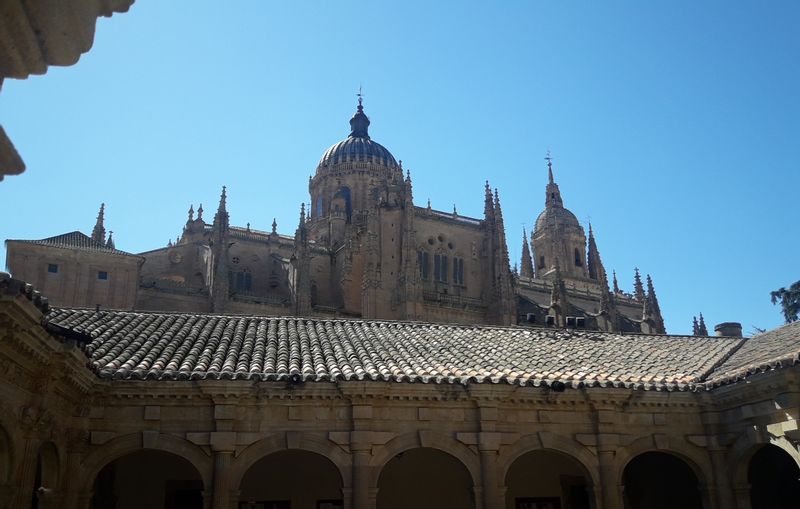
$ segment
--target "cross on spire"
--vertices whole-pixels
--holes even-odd
[[[358,93],[356,94],[358,98],[358,103],[360,107],[362,104],[363,98],[362,87],[360,83]]]

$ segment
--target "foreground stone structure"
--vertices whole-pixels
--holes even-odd
[[[737,508],[792,507],[798,496],[798,436],[800,324],[795,323],[753,338],[655,336],[514,327],[464,326],[366,320],[147,313],[60,309],[52,310],[30,286],[5,276],[0,284],[0,429],[0,507],[118,507],[293,507],[397,508],[401,507],[532,508]]]
[[[5,0],[0,5],[0,89],[5,78],[25,79],[32,74],[44,74],[50,65],[69,66],[75,64],[82,54],[90,50],[93,44],[96,20],[101,16],[110,16],[114,13],[127,12],[134,0]],[[4,129],[0,126],[0,182],[7,175],[17,175],[24,171],[25,165]]]

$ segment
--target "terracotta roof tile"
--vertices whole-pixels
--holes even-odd
[[[120,255],[137,256],[137,255],[116,249],[107,247],[103,244],[96,241],[79,231],[71,232],[39,240],[28,240],[10,239],[9,241],[49,246],[70,249],[75,249],[106,252]]]
[[[730,356],[719,366],[709,378],[710,387],[733,383],[740,381],[752,375],[800,363],[800,320],[783,326],[777,329],[763,333],[743,341],[740,347],[732,352]]]
[[[595,386],[663,390],[689,390],[707,388],[706,381],[724,375],[729,366],[750,365],[755,358],[748,351],[759,351],[758,344],[769,343],[777,358],[798,345],[798,335],[785,333],[748,340],[714,337],[630,335],[589,331],[337,319],[239,316],[56,309],[47,316],[50,323],[93,337],[87,348],[92,368],[104,379],[233,379],[321,381],[354,380],[437,383],[505,383],[517,385],[548,385],[558,380],[572,386]]]

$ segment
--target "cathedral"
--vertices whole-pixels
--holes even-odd
[[[309,181],[310,207],[301,206],[299,222],[293,235],[278,232],[274,221],[270,232],[230,224],[225,187],[213,217],[207,222],[202,205],[195,211],[192,205],[180,237],[168,246],[137,254],[117,250],[111,232],[106,235],[103,205],[90,236],[77,231],[39,240],[7,240],[7,267],[14,277],[28,281],[48,295],[53,305],[112,309],[293,316],[342,317],[451,323],[583,328],[604,331],[664,334],[665,327],[650,275],[643,284],[637,268],[633,293],[620,291],[615,273],[611,289],[590,224],[588,236],[574,214],[565,207],[548,154],[544,205],[529,240],[524,230],[519,272],[511,269],[499,192],[485,183],[483,217],[474,218],[414,204],[412,176],[387,148],[370,138],[370,123],[359,96],[357,110],[350,120],[350,135],[325,151]]]

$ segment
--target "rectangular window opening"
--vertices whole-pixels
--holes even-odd
[[[59,272],[59,266],[56,264],[48,264],[48,265],[47,269],[48,273],[54,273],[54,274]]]
[[[97,278],[100,280],[108,280],[108,272],[106,271],[98,271],[98,273]]]

